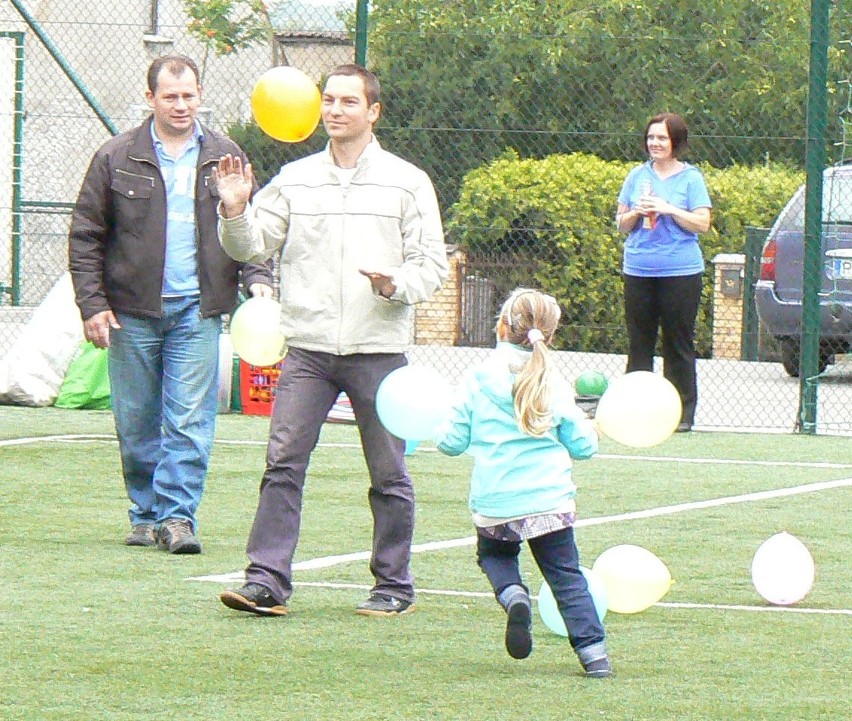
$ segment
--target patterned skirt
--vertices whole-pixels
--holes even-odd
[[[478,532],[483,536],[500,541],[518,542],[545,535],[574,525],[576,518],[576,512],[571,512],[537,514],[492,525],[477,526]]]

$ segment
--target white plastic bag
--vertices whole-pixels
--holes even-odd
[[[66,272],[59,279],[35,311],[19,337],[0,361],[0,403],[33,406],[49,406],[55,401],[69,366],[84,340],[82,319],[76,305],[70,273]]]

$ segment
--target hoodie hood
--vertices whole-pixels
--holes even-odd
[[[505,342],[499,342],[496,347],[494,352],[482,365],[478,367],[474,375],[481,391],[496,405],[510,414],[514,416],[514,401],[513,392],[516,375],[531,358],[532,350]]]

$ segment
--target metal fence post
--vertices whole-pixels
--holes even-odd
[[[355,62],[363,67],[366,67],[366,57],[368,30],[368,0],[357,0],[356,15]]]
[[[759,353],[759,321],[756,310],[755,299],[755,284],[759,276],[760,258],[763,245],[768,235],[769,229],[747,226],[746,231],[743,310],[742,347],[742,360],[757,361]]]
[[[819,297],[822,256],[821,244],[822,232],[822,178],[826,155],[828,38],[830,1],[826,0],[811,0],[811,45],[809,71],[809,88],[807,106],[806,169],[807,177],[805,215],[805,240],[803,278],[803,324],[801,344],[800,401],[798,420],[799,429],[804,433],[814,434],[816,430],[818,357],[819,350],[820,306]]]

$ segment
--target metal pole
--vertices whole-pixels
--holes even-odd
[[[11,286],[0,286],[0,293],[10,293],[12,305],[18,306],[21,302],[22,224],[22,175],[23,153],[23,128],[24,106],[23,98],[24,82],[24,32],[0,32],[0,37],[12,38],[15,45],[15,76],[14,93],[12,165],[11,248]]]
[[[811,11],[809,86],[807,109],[806,155],[805,240],[803,270],[803,324],[800,354],[800,401],[798,427],[801,432],[811,434],[816,433],[817,389],[820,319],[819,293],[822,275],[822,181],[826,155],[828,38],[830,0],[812,0]]]
[[[77,75],[56,46],[35,18],[29,13],[20,0],[9,0],[22,16],[27,24],[39,39],[50,54],[106,128],[113,135],[117,135],[119,131],[112,121],[85,86],[81,79]]]
[[[150,22],[149,33],[153,35],[157,35],[159,31],[159,0],[151,0]]]
[[[357,0],[356,17],[355,50],[355,60],[356,64],[366,67],[366,59],[367,41],[368,35],[367,31],[368,19],[368,8],[369,0]]]

